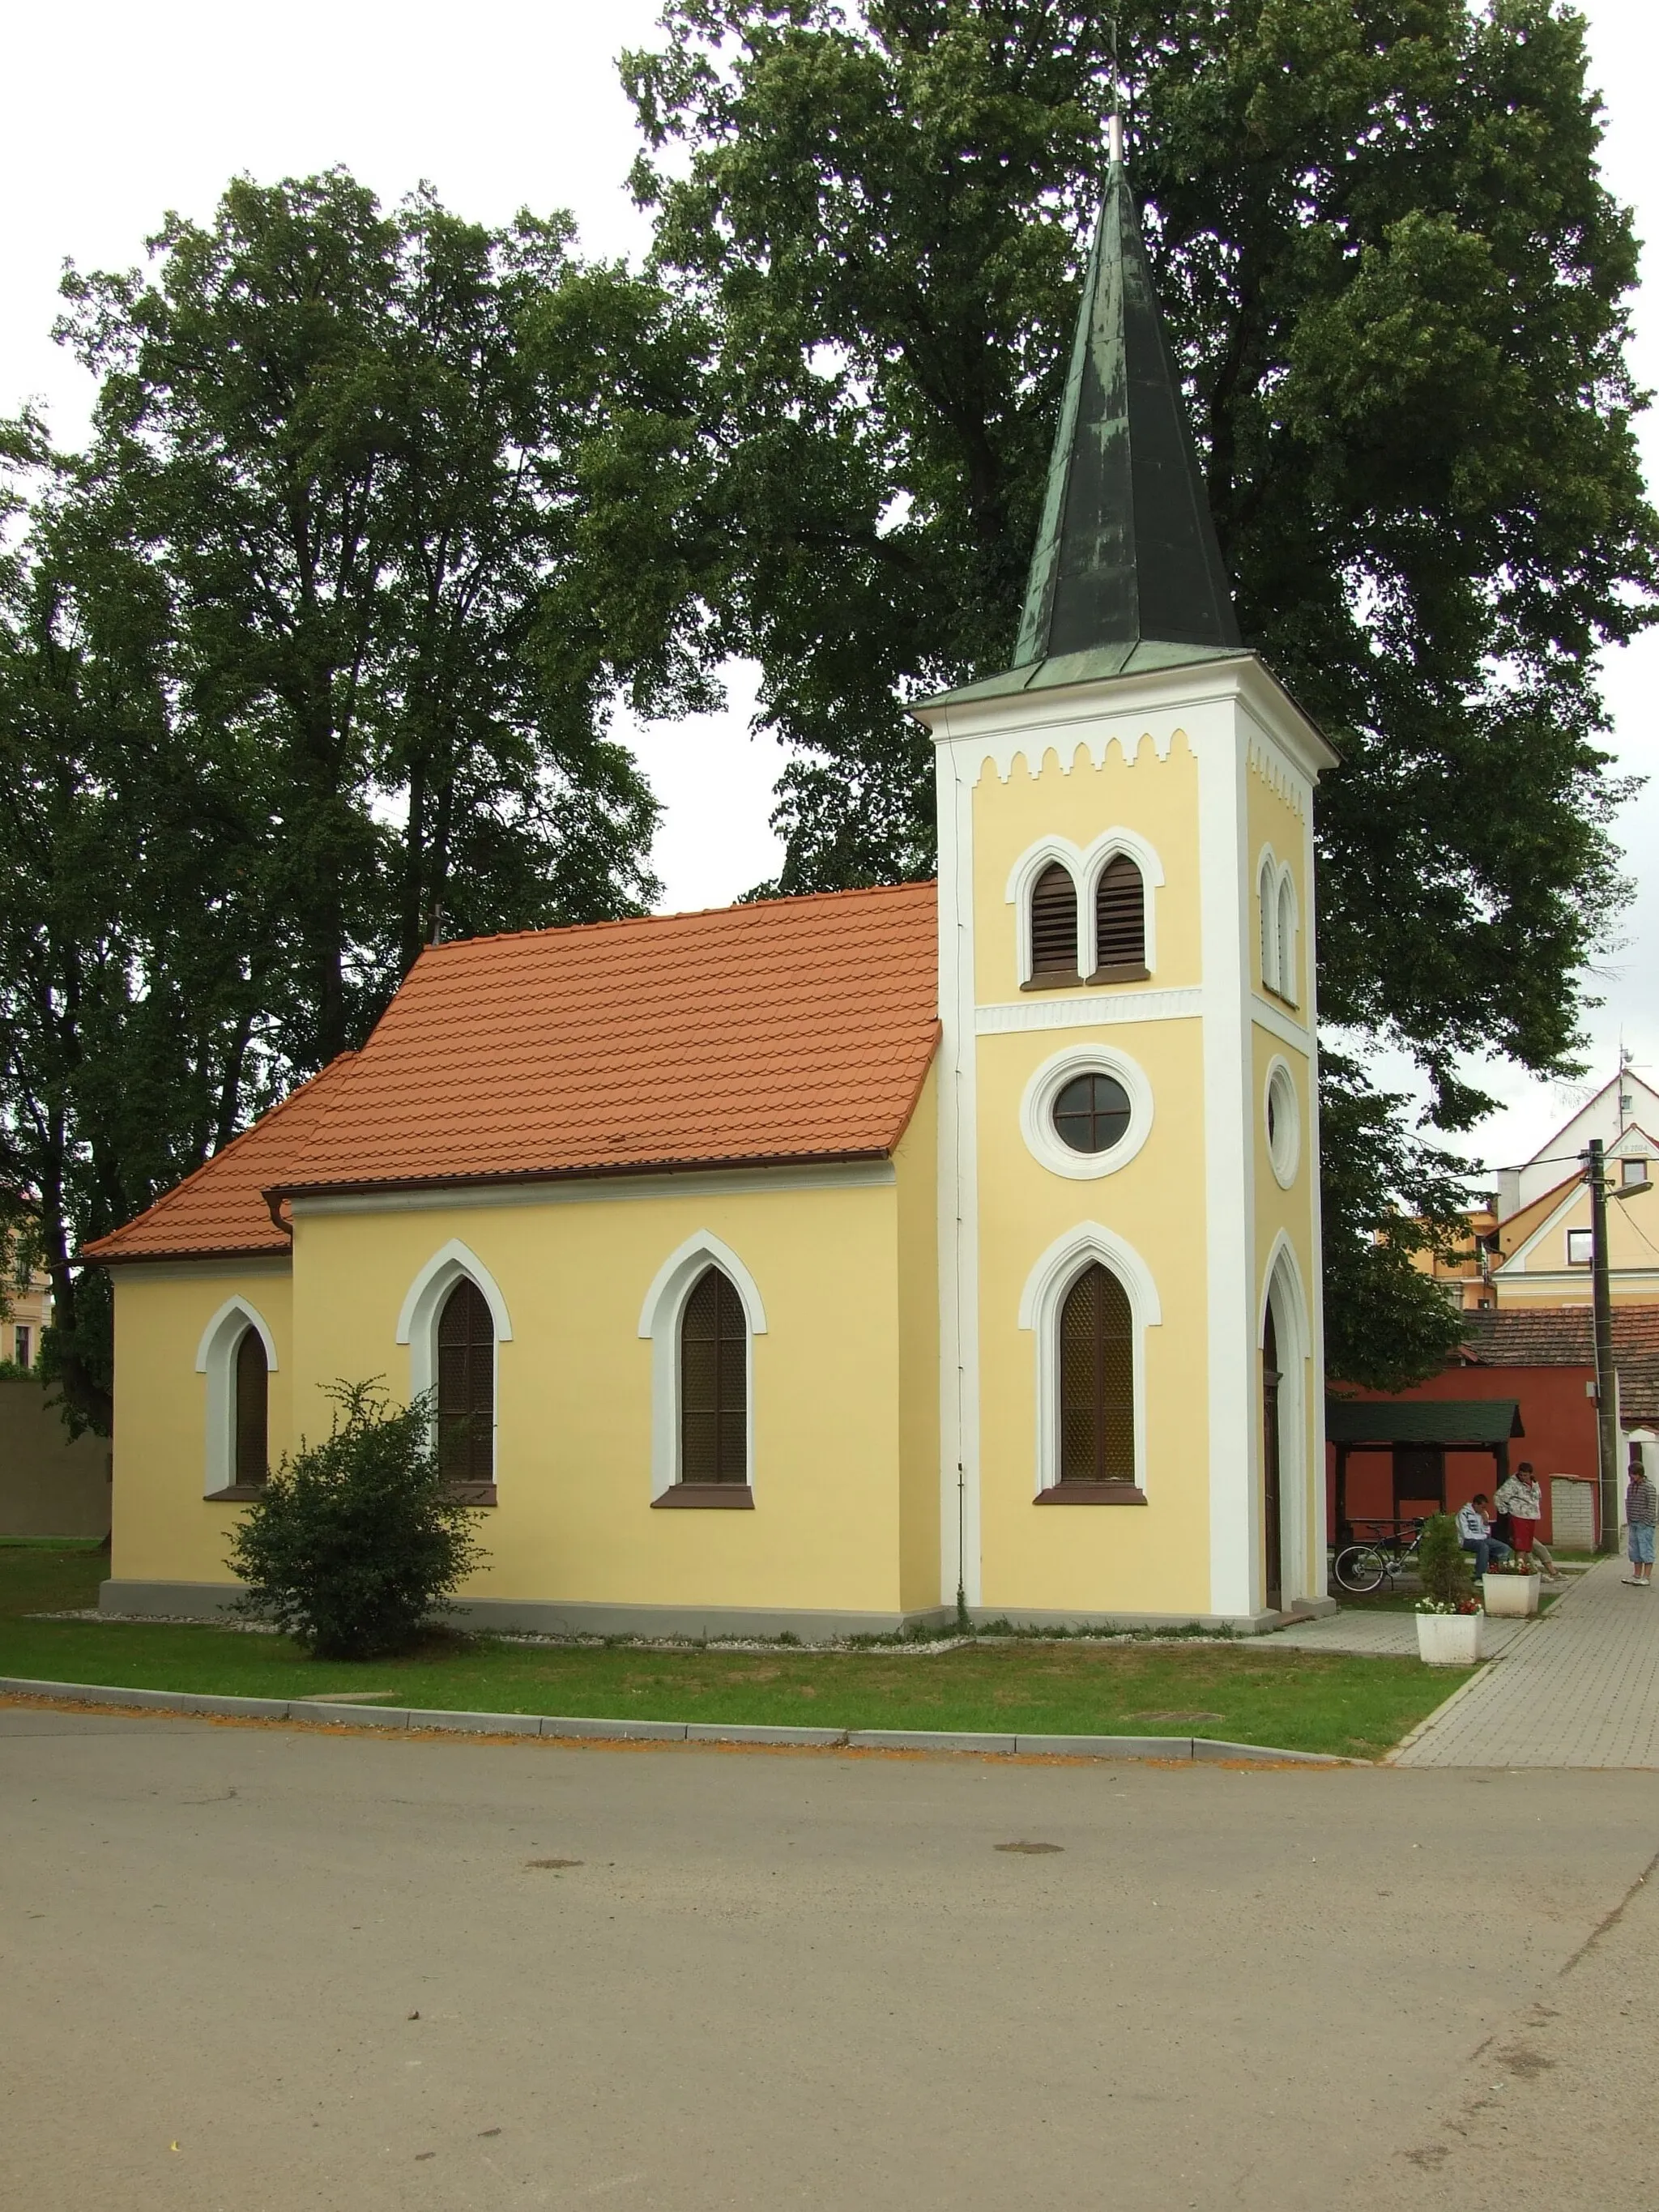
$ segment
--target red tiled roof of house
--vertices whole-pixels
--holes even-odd
[[[285,1140],[274,1128],[307,1092],[259,1124],[148,1214],[94,1248],[98,1258],[157,1257],[156,1218],[209,1183],[247,1235],[240,1249],[284,1249],[259,1194],[415,1187],[883,1157],[895,1147],[912,1114],[937,1040],[936,889],[932,883],[767,902],[705,912],[459,941],[425,951],[368,1042],[337,1079],[329,1069],[322,1108]]]
[[[335,1060],[131,1222],[83,1248],[82,1257],[96,1261],[209,1256],[286,1255],[289,1249],[289,1233],[274,1221],[263,1192],[299,1158],[330,1097],[341,1086],[356,1055],[348,1053]]]
[[[1501,1367],[1547,1366],[1594,1366],[1593,1315],[1588,1307],[1504,1309],[1465,1316],[1462,1334],[1462,1357],[1481,1365]],[[1615,1305],[1613,1310],[1614,1364],[1619,1376],[1621,1414],[1626,1422],[1659,1420],[1659,1304],[1643,1305]]]

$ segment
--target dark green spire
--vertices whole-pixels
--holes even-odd
[[[1091,253],[1017,648],[1011,669],[945,696],[984,696],[1238,654],[1243,648],[1177,377],[1169,353],[1134,200],[1121,160],[1113,159]]]

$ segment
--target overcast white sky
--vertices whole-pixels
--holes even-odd
[[[85,425],[90,386],[50,337],[63,259],[102,268],[131,266],[167,209],[207,219],[227,179],[242,171],[264,179],[343,163],[389,201],[428,178],[457,213],[499,224],[522,205],[572,210],[587,253],[637,256],[647,229],[624,189],[635,137],[613,62],[622,46],[651,43],[659,0],[289,0],[280,11],[238,8],[216,0],[60,0],[8,21],[9,100],[0,167],[0,413],[31,398],[45,403],[60,442],[76,442]],[[654,856],[670,908],[723,903],[775,870],[779,852],[767,824],[781,753],[747,732],[753,689],[737,671],[727,714],[638,732],[638,753],[667,811]],[[1615,657],[1607,678],[1620,764],[1656,781],[1623,813],[1620,832],[1638,893],[1595,986],[1605,1004],[1590,1019],[1597,1081],[1611,1073],[1620,1032],[1652,1080],[1659,1078],[1659,750],[1651,702],[1659,690],[1659,635]],[[1611,189],[1637,209],[1639,234],[1659,243],[1659,138],[1650,121],[1659,19],[1653,0],[1582,0],[1609,125],[1603,161]],[[1506,1109],[1479,1133],[1487,1162],[1519,1158],[1547,1137],[1588,1088],[1543,1085],[1493,1071]],[[1637,374],[1659,386],[1659,281],[1637,303]],[[1659,425],[1650,416],[1644,436],[1650,480],[1659,474]]]

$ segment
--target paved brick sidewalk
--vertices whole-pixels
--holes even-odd
[[[1273,1646],[1365,1656],[1416,1656],[1418,1650],[1414,1613],[1411,1611],[1370,1613],[1355,1607],[1308,1625],[1272,1633]],[[1486,1622],[1485,1649],[1487,1656],[1498,1656],[1535,1624],[1516,1620],[1493,1619]]]
[[[1394,1763],[1415,1766],[1659,1769],[1659,1595],[1624,1586],[1625,1562],[1612,1559],[1597,1564],[1547,1616],[1522,1626],[1498,1662],[1485,1668],[1407,1740]]]

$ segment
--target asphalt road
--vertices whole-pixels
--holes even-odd
[[[92,2203],[122,2212],[562,2207],[670,2212],[808,2205],[855,2212],[1181,2212],[1184,2207],[1650,2205],[1659,1941],[1659,1772],[1239,1770],[398,1739],[0,1707],[0,2203],[43,2212]]]

